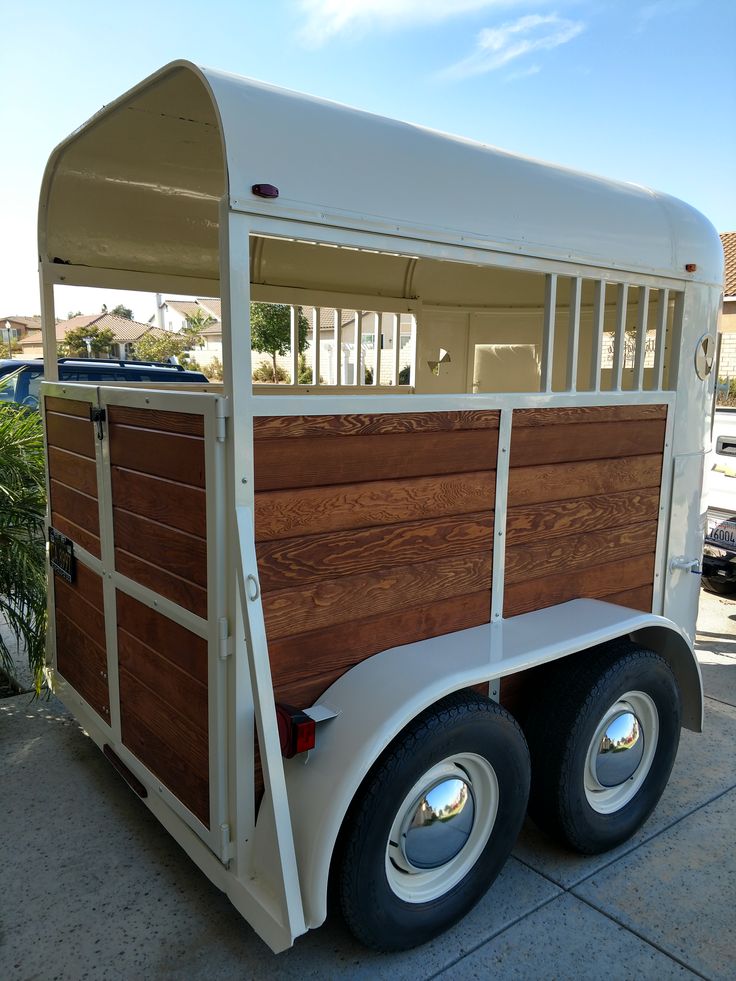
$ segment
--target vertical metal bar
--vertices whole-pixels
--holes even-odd
[[[290,345],[292,368],[292,378],[291,385],[298,385],[298,358],[299,354],[298,350],[299,346],[298,342],[299,338],[298,324],[299,308],[292,305],[290,308]]]
[[[618,285],[613,364],[612,390],[621,391],[625,345],[625,334],[627,307],[628,285],[624,283]]]
[[[658,301],[654,369],[654,390],[662,390],[663,380],[665,345],[666,334],[667,314],[669,302],[669,290],[665,288],[660,288]]]
[[[394,353],[395,361],[395,385],[399,386],[401,346],[401,338],[400,313],[394,314],[395,319],[394,328],[394,345],[395,349]]]
[[[313,373],[312,384],[317,387],[320,382],[320,310],[316,305],[313,309],[312,322],[313,348]]]
[[[602,280],[595,281],[591,352],[590,379],[590,387],[592,391],[598,392],[600,388],[603,335],[605,316],[605,303],[606,283]]]
[[[39,269],[40,283],[42,336],[44,363],[44,376],[46,381],[58,381],[58,369],[54,295],[54,287],[52,282],[47,282],[44,272],[44,266],[42,263]]]
[[[675,390],[678,386],[684,318],[685,295],[684,291],[676,291],[674,299],[674,306],[667,365],[667,390]]]
[[[356,385],[361,386],[364,384],[363,369],[362,346],[362,328],[363,312],[356,310],[355,313],[356,318],[355,323],[356,357]]]
[[[556,306],[557,284],[557,274],[546,274],[545,281],[545,299],[541,369],[541,391],[546,392],[552,391],[554,349],[554,341]]]
[[[416,386],[416,357],[417,335],[417,318],[415,314],[410,314],[410,332],[409,355],[409,364],[410,368],[409,377],[409,382],[412,386]]]
[[[375,347],[374,376],[373,382],[374,386],[380,386],[381,362],[382,334],[382,314],[376,311],[374,314],[375,321],[374,325],[375,339]]]
[[[577,385],[580,314],[582,286],[582,277],[575,277],[571,279],[568,330],[568,335],[566,369],[566,389],[570,392],[576,392]]]
[[[342,361],[342,348],[341,350],[342,336],[341,326],[342,318],[342,310],[335,309],[334,332],[335,360],[335,385],[339,387],[342,383],[341,375]]]
[[[646,286],[639,286],[639,299],[634,367],[634,379],[633,388],[639,392],[644,388],[644,367],[645,361],[650,288]]]
[[[496,475],[496,483],[494,513],[494,528],[492,552],[491,611],[491,640],[490,661],[494,662],[502,659],[503,655],[502,643],[503,637],[502,627],[504,596],[508,491],[510,448],[512,432],[512,409],[502,409],[500,415]]]
[[[669,534],[671,511],[671,501],[673,474],[673,442],[675,413],[674,406],[671,402],[668,406],[663,453],[663,460],[655,551],[654,577],[652,603],[652,612],[662,615],[664,606],[664,593],[667,576],[667,545]]]

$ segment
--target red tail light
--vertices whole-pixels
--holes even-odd
[[[291,758],[296,755],[314,749],[316,742],[316,722],[302,711],[287,705],[276,703],[276,711],[280,743],[282,755],[286,758]]]

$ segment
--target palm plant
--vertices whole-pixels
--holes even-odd
[[[44,520],[45,516],[45,473],[42,426],[39,414],[9,404],[0,406],[0,618],[4,619],[17,641],[25,648],[36,694],[42,691],[47,611]],[[0,665],[13,677],[15,670],[13,655],[0,633]]]

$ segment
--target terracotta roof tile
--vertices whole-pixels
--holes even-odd
[[[725,260],[724,295],[728,297],[732,296],[736,296],[736,232],[731,232],[721,233],[720,237],[724,250]]]

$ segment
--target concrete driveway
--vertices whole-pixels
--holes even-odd
[[[633,841],[605,855],[586,859],[557,849],[528,823],[502,874],[480,905],[456,928],[421,949],[398,955],[374,955],[354,943],[337,918],[298,941],[292,950],[275,957],[180,850],[57,702],[31,704],[25,695],[0,701],[0,758],[3,860],[2,869],[0,977],[4,979],[154,979],[365,978],[418,979],[440,977],[517,979],[688,978],[734,979],[736,970],[736,602],[702,594],[698,647],[706,687],[706,731],[701,737],[685,731],[671,781],[657,810]]]

